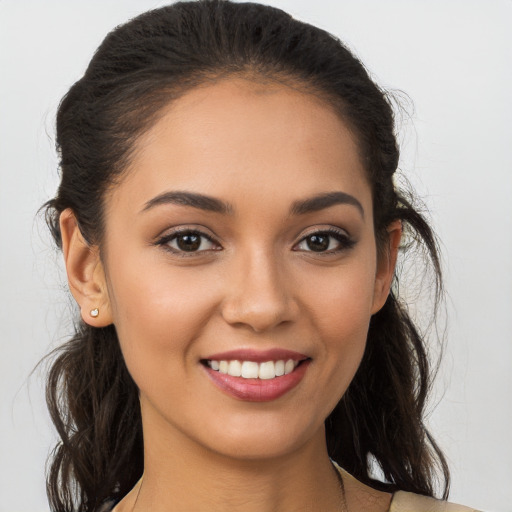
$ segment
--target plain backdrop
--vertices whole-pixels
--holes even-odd
[[[270,0],[271,4],[289,11],[297,17],[333,32],[355,50],[381,86],[406,92],[404,101],[412,116],[402,116],[400,138],[404,152],[400,166],[423,197],[442,241],[448,293],[448,344],[431,406],[430,424],[451,465],[453,479],[451,500],[489,511],[512,511],[512,222],[512,0],[365,0]],[[55,438],[44,404],[44,367],[29,375],[40,358],[69,335],[71,309],[59,255],[54,251],[42,220],[36,217],[38,207],[54,194],[58,178],[56,157],[54,153],[54,115],[60,98],[83,72],[96,47],[110,29],[145,10],[164,4],[153,0],[91,0],[83,1],[0,0],[0,344],[0,512],[28,512],[48,510],[44,487],[44,463]]]

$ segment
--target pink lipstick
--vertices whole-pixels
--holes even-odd
[[[232,351],[213,354],[202,360],[203,366],[209,377],[222,391],[240,400],[260,402],[274,400],[282,396],[299,384],[308,368],[311,359],[307,356],[297,352],[281,349],[272,349],[264,351],[248,349],[241,349]]]

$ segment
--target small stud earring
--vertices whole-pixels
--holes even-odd
[[[98,317],[99,313],[99,309],[97,308],[95,308],[90,311],[90,316],[94,318]]]

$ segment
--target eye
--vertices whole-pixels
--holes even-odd
[[[172,233],[165,236],[158,240],[157,245],[162,245],[165,249],[175,253],[189,253],[202,252],[212,250],[219,250],[220,248],[213,240],[211,237],[199,231],[193,230],[183,230],[181,231]]]
[[[325,230],[312,233],[303,238],[294,248],[294,250],[321,253],[335,253],[352,247],[355,243],[346,233],[333,229],[331,230]]]

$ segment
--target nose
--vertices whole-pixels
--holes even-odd
[[[222,306],[222,315],[225,321],[235,327],[246,327],[257,333],[265,332],[296,320],[298,316],[298,305],[293,292],[294,286],[293,278],[280,263],[274,254],[259,251],[255,253],[241,255],[230,269],[225,297]]]

